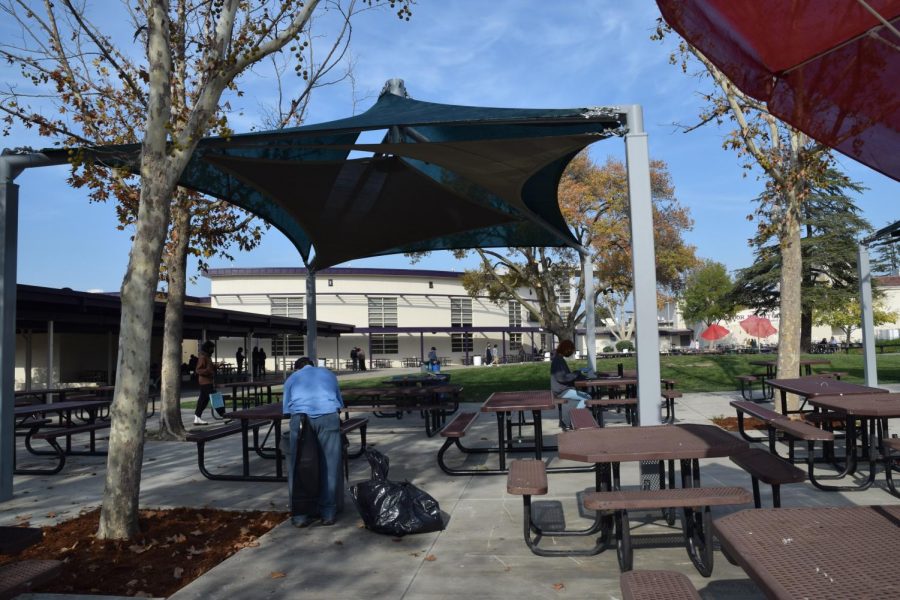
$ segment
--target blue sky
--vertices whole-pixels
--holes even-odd
[[[643,106],[651,156],[668,162],[680,201],[690,208],[696,227],[685,236],[703,258],[714,258],[733,270],[751,264],[752,254],[746,243],[754,227],[747,219],[762,184],[741,168],[737,155],[720,147],[727,129],[709,125],[685,135],[673,123],[693,124],[702,102],[698,95],[701,83],[667,62],[674,40],[664,44],[650,40],[658,13],[655,2],[504,0],[419,0],[410,22],[400,22],[389,10],[369,11],[356,20],[351,48],[355,60],[357,111],[365,110],[373,102],[387,78],[403,78],[412,98],[455,104],[519,107],[574,107],[638,103]],[[83,193],[68,188],[64,166],[29,170],[15,181],[21,186],[18,275],[20,283],[110,291],[119,289],[127,262],[131,231],[118,231],[113,207],[88,203]],[[839,164],[852,177],[871,189],[856,200],[865,217],[877,228],[900,218],[894,208],[900,187],[897,183],[839,154]],[[258,249],[248,253],[236,253],[234,262],[213,259],[212,267],[300,266],[299,255],[280,233],[271,229]],[[260,68],[242,82],[247,93],[244,116],[231,121],[237,132],[258,125],[262,107],[272,104],[274,81]],[[308,122],[326,121],[353,113],[354,102],[350,86],[340,85],[322,90],[314,97]],[[624,158],[624,143],[618,138],[592,145],[591,154],[600,162],[608,156]],[[467,265],[439,252],[418,263],[421,268],[462,269]],[[5,147],[50,145],[31,132],[19,130],[1,143]],[[407,267],[410,263],[401,256],[354,261],[353,266]],[[189,286],[189,294],[206,295],[210,282],[201,277]],[[106,15],[111,30],[121,29],[124,41],[132,36],[112,13]],[[0,35],[13,35],[9,23],[0,27]],[[94,7],[108,6],[98,0],[89,0]],[[16,72],[2,71],[4,80]]]

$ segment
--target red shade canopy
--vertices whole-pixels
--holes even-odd
[[[767,337],[776,333],[777,333],[777,330],[767,318],[754,315],[751,315],[739,323],[740,327],[751,336],[758,337]]]
[[[722,338],[730,334],[729,330],[722,326],[717,324],[712,324],[700,334],[700,338],[710,341],[714,341]]]
[[[667,23],[708,58],[745,93],[766,103],[771,113],[818,140],[895,179],[900,180],[900,13],[900,0],[832,0],[757,0],[741,2],[730,0],[656,0]]]

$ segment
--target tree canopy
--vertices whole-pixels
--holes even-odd
[[[732,319],[738,310],[731,298],[733,283],[724,264],[710,260],[706,260],[688,275],[679,304],[684,320],[688,323],[702,323],[707,327],[722,320]]]
[[[588,249],[597,280],[595,302],[603,308],[612,334],[619,339],[630,339],[633,325],[626,309],[632,288],[632,277],[629,205],[626,170],[622,161],[610,158],[598,166],[585,150],[574,158],[562,176],[558,192],[561,211],[582,246]],[[581,276],[585,255],[569,248],[512,248],[505,251],[479,249],[473,250],[481,259],[479,268],[466,273],[463,283],[471,295],[488,295],[493,302],[517,301],[546,329],[562,339],[574,339],[575,328],[584,318],[584,283]],[[661,302],[672,297],[681,287],[683,274],[696,264],[695,249],[684,241],[682,234],[693,226],[688,209],[678,202],[666,163],[654,159],[650,164],[658,282]],[[560,309],[558,290],[571,287],[574,291],[571,313]],[[534,297],[526,297],[521,290],[534,290]]]

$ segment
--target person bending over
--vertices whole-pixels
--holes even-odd
[[[338,510],[338,503],[342,499],[341,480],[342,453],[339,411],[344,405],[336,376],[329,369],[316,367],[308,357],[301,357],[295,363],[295,372],[285,381],[283,396],[283,413],[291,416],[290,421],[288,464],[288,477],[289,499],[293,490],[294,460],[304,413],[308,417],[311,428],[316,432],[319,449],[319,481],[318,514],[292,514],[292,524],[297,527],[306,527],[319,520],[323,526],[334,525]]]

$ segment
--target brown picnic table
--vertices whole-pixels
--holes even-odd
[[[839,470],[837,479],[856,473],[858,460],[857,453],[858,438],[862,437],[863,456],[868,459],[869,469],[867,477],[855,485],[837,486],[822,484],[810,472],[810,480],[817,488],[829,491],[859,491],[867,489],[873,484],[876,476],[878,460],[881,454],[888,455],[889,450],[884,447],[884,441],[889,439],[888,419],[900,417],[900,394],[881,393],[836,396],[826,395],[809,397],[808,402],[818,410],[830,412],[846,416],[846,427],[844,465]],[[892,466],[886,463],[885,467],[886,479],[893,494],[894,488],[891,473]],[[861,424],[857,428],[857,420]]]
[[[811,376],[791,379],[772,379],[767,382],[772,388],[780,390],[781,411],[782,415],[804,412],[805,403],[816,396],[833,395],[843,396],[860,394],[889,393],[888,390],[860,385],[824,376]],[[787,404],[787,393],[796,394],[804,399],[798,411],[788,411]]]
[[[233,411],[238,411],[238,399],[240,399],[242,408],[249,408],[251,404],[255,406],[262,404],[262,398],[268,404],[273,403],[273,387],[283,385],[284,379],[269,379],[271,380],[248,381],[232,382],[225,385],[232,390],[231,398]]]
[[[897,598],[900,587],[900,506],[858,506],[853,507],[780,508],[743,510],[715,520],[713,526],[726,556],[741,566],[768,598],[779,599],[813,598],[818,599],[845,599],[849,598],[890,599]]]
[[[586,405],[590,408],[600,427],[605,426],[604,411],[611,408],[624,408],[627,422],[633,425],[637,424],[636,412],[637,384],[637,379],[631,375],[627,377],[600,377],[575,381],[574,385],[576,389],[587,390],[591,396],[591,400],[586,401]],[[602,399],[604,395],[608,396],[607,400]],[[624,393],[624,397],[619,396]]]
[[[95,430],[110,426],[108,421],[99,421],[98,414],[100,410],[109,407],[111,401],[107,399],[90,399],[86,400],[69,400],[46,403],[14,406],[15,429],[21,431],[25,438],[25,446],[29,453],[38,456],[56,456],[57,464],[53,469],[15,468],[15,452],[13,456],[14,474],[54,474],[63,469],[67,455],[102,455],[106,452],[98,452],[95,447]],[[91,433],[90,447],[88,451],[72,451],[71,436],[79,433]],[[52,451],[37,450],[32,445],[33,438],[43,438],[52,446]],[[65,447],[60,446],[56,437],[66,437]],[[47,416],[51,414],[57,415],[56,423]]]

